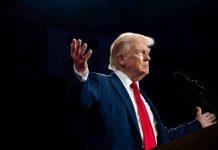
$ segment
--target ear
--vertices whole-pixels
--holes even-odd
[[[125,65],[126,61],[126,59],[125,55],[119,55],[118,61],[120,65]]]

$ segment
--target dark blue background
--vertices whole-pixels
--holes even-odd
[[[82,0],[77,1],[73,0],[46,0],[42,1],[32,0],[10,0],[2,2],[1,15],[1,30],[2,44],[1,51],[5,66],[4,76],[2,84],[6,90],[4,99],[6,126],[10,128],[8,135],[19,139],[19,135],[23,133],[29,143],[45,143],[52,138],[51,146],[56,144],[63,140],[63,130],[69,133],[71,129],[64,124],[64,120],[68,119],[70,125],[76,126],[74,121],[70,120],[69,111],[66,107],[64,92],[72,69],[72,62],[70,58],[70,44],[73,37],[82,39],[88,43],[88,48],[93,48],[93,54],[89,61],[90,71],[94,71],[108,74],[110,72],[107,68],[109,61],[109,49],[110,45],[117,36],[124,32],[135,32],[151,36],[155,39],[155,44],[152,48],[151,53],[151,64],[150,75],[145,78],[141,84],[142,87],[152,100],[159,111],[163,121],[168,127],[172,127],[190,120],[195,117],[195,105],[201,105],[200,100],[193,95],[195,94],[189,92],[179,83],[173,77],[174,72],[178,70],[187,74],[191,79],[195,79],[203,86],[207,89],[206,98],[213,106],[217,108],[217,93],[218,89],[217,84],[217,73],[218,27],[217,19],[218,15],[218,4],[216,0],[185,0],[175,1],[169,0],[165,1],[155,0]],[[69,135],[64,140],[69,140],[68,144],[75,144],[76,138]],[[42,140],[34,137],[40,136]]]

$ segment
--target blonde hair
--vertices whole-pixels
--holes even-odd
[[[150,46],[152,46],[154,43],[154,39],[150,37],[146,36],[136,33],[127,32],[118,36],[118,37],[112,44],[110,48],[110,63],[108,67],[110,70],[114,70],[117,69],[118,63],[118,59],[117,59],[119,55],[125,53],[129,51],[131,47],[131,43],[135,40],[139,38],[141,38],[147,41],[147,45]]]

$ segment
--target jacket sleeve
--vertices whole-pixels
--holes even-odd
[[[202,127],[199,121],[198,120],[194,120],[190,122],[185,124],[182,124],[175,128],[169,128],[171,129],[164,127],[164,131],[166,136],[168,140],[173,140],[177,138],[181,137],[185,135],[193,132],[202,128]]]
[[[75,73],[73,73],[69,81],[69,83],[66,90],[66,93],[69,100],[72,105],[83,108],[88,108],[94,105],[97,101],[100,96],[101,90],[101,84],[99,75],[96,73],[90,73],[86,81],[82,82],[79,81],[76,76]]]
[[[73,149],[75,146],[80,148],[78,149],[84,149],[85,141],[86,141],[87,127],[86,128],[87,122],[86,124],[87,109],[84,109],[85,106],[89,106],[93,105],[94,101],[99,97],[100,89],[100,81],[96,78],[99,78],[97,76],[91,73],[90,73],[87,81],[83,82],[79,82],[79,81],[74,73],[75,72],[72,72],[67,83],[67,86],[65,91],[64,108],[64,136],[65,144]]]

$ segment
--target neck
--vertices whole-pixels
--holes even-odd
[[[143,79],[145,77],[144,73],[143,75],[133,74],[121,69],[117,69],[119,70],[128,76],[132,81],[137,82]]]

